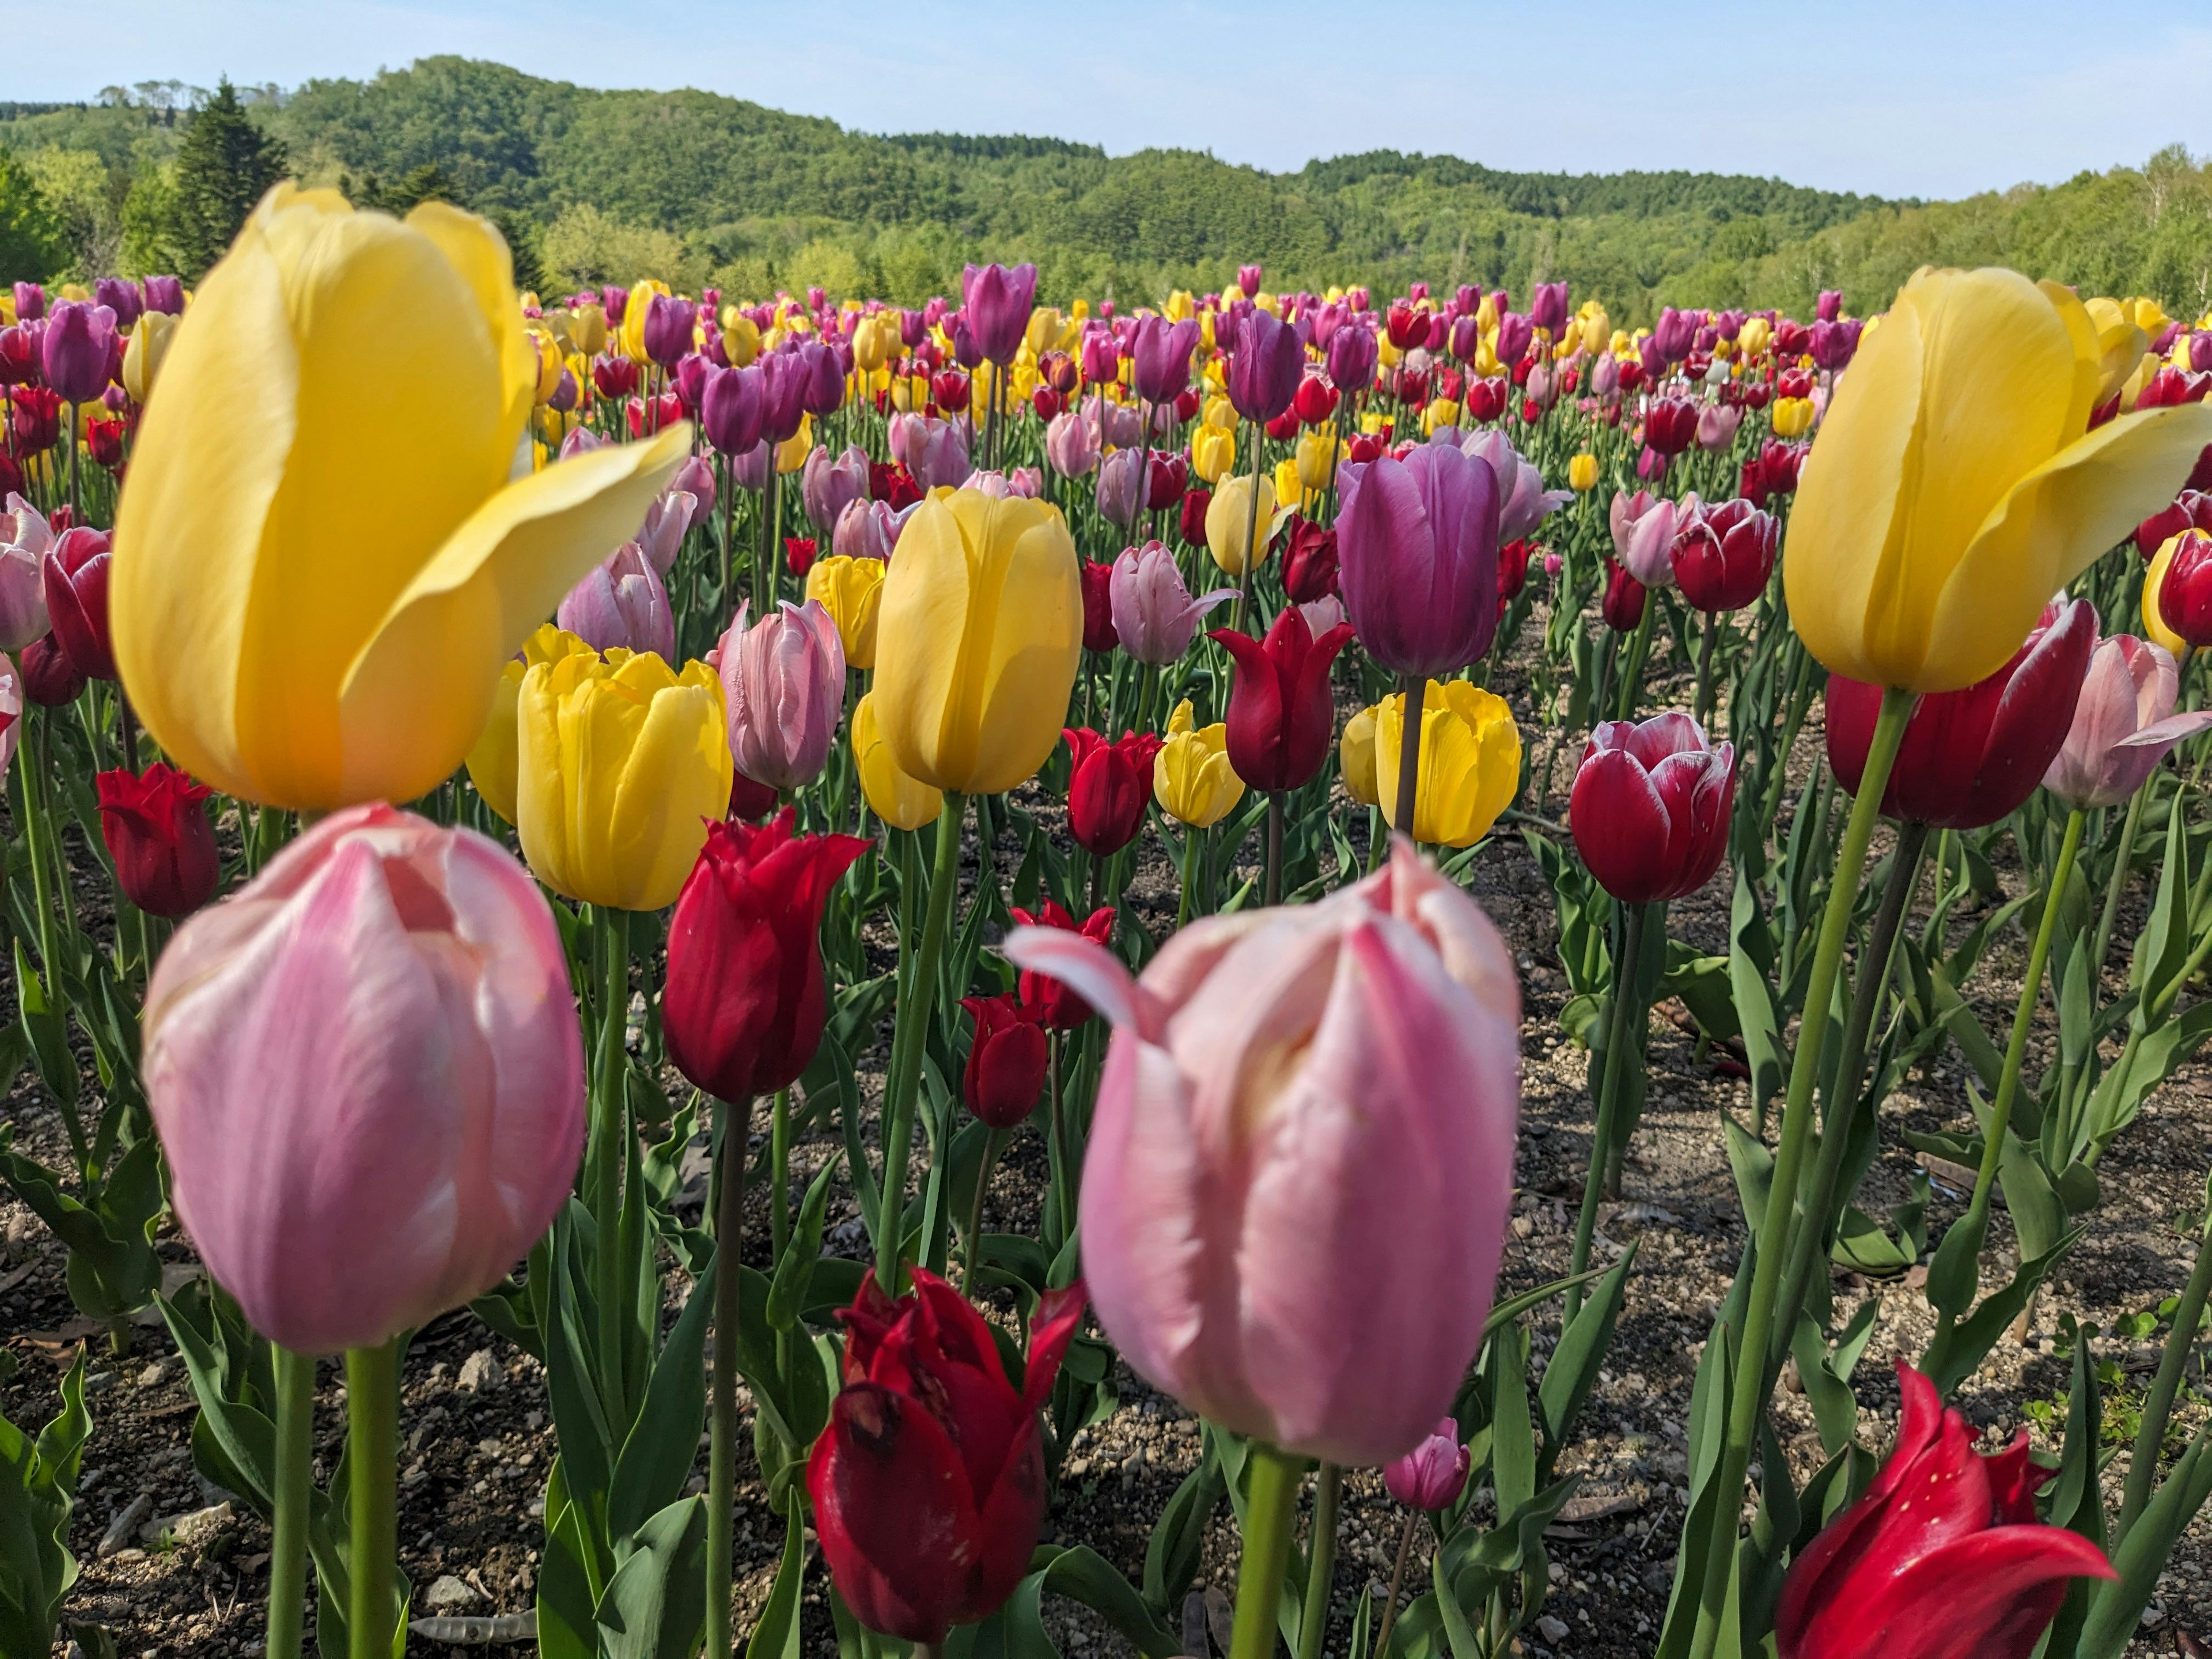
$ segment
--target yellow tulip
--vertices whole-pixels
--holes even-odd
[[[122,383],[133,400],[143,406],[148,401],[171,343],[179,318],[167,313],[147,312],[142,315],[131,333],[124,356]]]
[[[1439,427],[1456,426],[1460,411],[1459,404],[1452,398],[1439,397],[1430,399],[1423,409],[1423,428],[1425,434],[1431,434]]]
[[[1216,484],[1236,467],[1237,445],[1234,432],[1206,422],[1194,429],[1190,442],[1191,471],[1209,486]]]
[[[1478,305],[1475,313],[1478,334],[1486,336],[1494,334],[1498,320],[1498,310],[1494,297],[1486,293]]]
[[[1057,308],[1040,307],[1033,310],[1025,327],[1024,343],[1033,359],[1049,350],[1064,349],[1064,341],[1070,331],[1067,321]]]
[[[568,328],[568,341],[575,350],[588,359],[600,354],[607,348],[608,329],[605,312],[599,304],[593,302],[579,306],[571,313]]]
[[[641,523],[647,507],[689,451],[690,427],[680,422],[649,442],[605,447],[532,473],[524,443],[537,369],[515,299],[506,246],[489,224],[442,204],[423,204],[402,222],[353,210],[338,193],[280,185],[264,199],[176,331],[138,439],[116,527],[111,617],[117,659],[136,709],[176,763],[229,794],[283,806],[322,811],[369,799],[416,799],[454,771],[482,732],[502,666],[579,578]],[[396,304],[406,309],[405,329],[387,326]]]
[[[707,822],[726,813],[733,775],[720,679],[705,664],[694,660],[676,674],[657,654],[617,650],[564,656],[530,667],[522,678],[517,698],[517,830],[524,856],[540,881],[571,899],[628,910],[655,911],[673,902],[705,842]]]
[[[761,349],[761,331],[752,318],[733,305],[724,308],[721,319],[721,329],[725,353],[731,365],[736,367],[747,367],[758,357]]]
[[[1519,787],[1522,747],[1520,734],[1504,700],[1466,681],[1426,683],[1414,814],[1415,840],[1457,848],[1471,846],[1490,830],[1499,814],[1510,805]],[[1404,696],[1387,698],[1376,708],[1374,751],[1376,777],[1388,781],[1380,803],[1394,830],[1404,715]]]
[[[2146,570],[2141,594],[2141,607],[2146,635],[2179,660],[2187,657],[2190,645],[2165,623],[2157,598],[2180,543],[2191,532],[2185,532],[2166,539]]]
[[[656,278],[642,278],[630,287],[619,332],[619,343],[623,355],[643,367],[652,362],[644,344],[644,327],[653,295],[671,296],[672,291],[666,283]]]
[[[1507,372],[1494,350],[1494,335],[1480,340],[1472,367],[1474,374],[1482,378],[1493,379]]]
[[[515,822],[517,808],[518,730],[517,712],[520,686],[529,668],[568,656],[593,654],[592,646],[549,622],[541,625],[525,644],[520,653],[506,665],[495,688],[491,711],[476,743],[466,757],[467,771],[478,793],[496,816],[510,824]]]
[[[81,302],[90,301],[94,295],[82,284],[73,282],[66,282],[60,284],[57,291],[57,295],[60,300]]]
[[[888,313],[863,318],[855,329],[852,341],[854,362],[860,369],[871,373],[878,368],[896,349],[899,340],[896,324],[888,321]]]
[[[1579,337],[1580,343],[1595,351],[1606,349],[1611,337],[1613,325],[1609,316],[1601,306],[1593,301],[1585,303],[1581,318]]]
[[[2084,309],[2095,332],[2099,356],[2099,383],[2094,403],[2100,407],[2117,395],[2141,389],[2137,371],[2148,348],[2148,339],[2130,313],[2113,300],[2100,297],[2087,301]],[[2131,409],[2134,398],[2124,395],[2123,403]]]
[[[1254,297],[1254,303],[1256,308],[1279,318],[1281,311],[1281,301],[1279,295],[1262,290]]]
[[[2172,499],[2212,436],[2212,410],[2191,404],[2127,415],[2087,431],[2100,380],[2102,351],[2086,308],[2067,289],[1999,270],[1922,272],[1899,291],[1885,326],[1862,345],[1805,463],[1784,569],[1791,622],[1813,655],[1832,671],[1866,682],[1928,693],[1964,687],[1993,672],[2019,647],[2048,599],[2149,513]]]
[[[565,366],[558,343],[550,331],[541,327],[526,328],[526,333],[534,351],[536,374],[533,392],[534,401],[540,405],[548,403],[557,391]]]
[[[1570,460],[1568,479],[1571,488],[1577,493],[1586,493],[1595,486],[1599,477],[1599,466],[1596,456],[1588,452],[1576,453]]]
[[[1204,403],[1201,419],[1206,428],[1233,434],[1237,428],[1239,417],[1231,399],[1224,395],[1216,394],[1206,398]]]
[[[1772,425],[1777,436],[1785,439],[1795,439],[1811,428],[1815,408],[1811,399],[1784,397],[1777,399],[1773,406]]]
[[[1190,320],[1196,313],[1194,295],[1189,290],[1177,289],[1170,293],[1163,313],[1169,321]]]
[[[1060,509],[1036,500],[963,490],[935,492],[908,519],[884,583],[876,653],[878,714],[890,756],[907,775],[945,790],[971,793],[1002,793],[1032,776],[1059,742],[1082,649],[1083,609],[1078,556]]]
[[[851,742],[864,799],[876,816],[891,827],[911,831],[936,820],[942,811],[942,791],[901,771],[884,742],[875,710],[875,695],[872,691],[856,706],[851,721]]]
[[[776,471],[780,474],[797,472],[802,469],[813,445],[811,425],[811,414],[802,416],[799,426],[791,437],[775,449],[774,459]]]
[[[1245,784],[1236,774],[1228,759],[1225,722],[1194,730],[1192,702],[1185,698],[1172,712],[1164,743],[1154,759],[1153,793],[1162,810],[1179,821],[1200,830],[1211,827],[1234,808],[1245,792]]]
[[[1296,443],[1295,464],[1298,479],[1304,488],[1310,490],[1327,489],[1335,473],[1337,444],[1332,434],[1322,428],[1308,428],[1302,430]]]
[[[1340,772],[1347,793],[1357,802],[1371,807],[1381,804],[1377,782],[1376,749],[1377,709],[1370,706],[1354,714],[1347,722],[1340,740]]]
[[[2148,297],[2138,297],[2129,302],[2128,308],[2131,319],[2146,335],[2154,338],[2164,331],[2171,321],[2157,301]]]
[[[1227,477],[1214,489],[1206,514],[1205,528],[1207,546],[1217,565],[1229,576],[1243,577],[1249,565],[1264,562],[1272,536],[1272,521],[1278,503],[1273,480],[1264,476],[1259,482],[1258,524],[1261,544],[1255,556],[1249,552],[1247,538],[1252,517],[1251,506],[1253,481],[1248,473]]]
[[[837,626],[847,665],[851,669],[867,670],[875,666],[880,601],[886,573],[885,562],[876,558],[832,555],[817,558],[808,570],[805,588],[806,597],[819,602]]]
[[[1286,458],[1278,462],[1273,471],[1273,485],[1275,498],[1284,509],[1295,510],[1303,507],[1305,490],[1299,465],[1295,459]]]

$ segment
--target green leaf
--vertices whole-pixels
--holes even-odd
[[[1154,1615],[1164,1620],[1175,1614],[1197,1574],[1207,1528],[1227,1489],[1218,1460],[1209,1443],[1197,1466],[1179,1485],[1152,1529],[1148,1539],[1143,1575],[1143,1599]]]
[[[745,1659],[798,1659],[801,1652],[799,1606],[805,1563],[804,1543],[805,1516],[803,1506],[794,1503],[788,1507],[786,1546],[772,1589],[745,1648]]]
[[[1590,1296],[1562,1334],[1547,1365],[1537,1393],[1547,1444],[1541,1468],[1546,1477],[1567,1442],[1574,1422],[1594,1385],[1610,1343],[1638,1248],[1632,1243],[1616,1265],[1595,1285]]]
[[[805,1196],[795,1228],[776,1267],[770,1286],[766,1311],[769,1326],[779,1332],[789,1330],[796,1322],[805,1301],[815,1265],[819,1257],[830,1188],[840,1160],[834,1152],[814,1177]]]
[[[710,1261],[696,1282],[653,1370],[643,1405],[625,1440],[614,1467],[607,1496],[607,1530],[613,1539],[626,1537],[677,1500],[695,1462],[707,1407],[703,1343],[711,1325],[716,1263]]]
[[[703,1499],[695,1497],[677,1501],[653,1516],[635,1534],[629,1553],[600,1599],[594,1618],[602,1659],[692,1659],[704,1629],[706,1509]]]
[[[80,1096],[80,1077],[76,1060],[69,1049],[65,1018],[28,959],[21,938],[14,940],[15,964],[21,1023],[41,1081],[67,1111],[74,1109]]]
[[[2179,1538],[2212,1494],[2212,1425],[2200,1430],[2111,1558],[2120,1579],[2101,1583],[2094,1593],[2075,1650],[2075,1659],[2119,1659],[2135,1633]]]

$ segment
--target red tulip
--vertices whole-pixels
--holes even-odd
[[[935,374],[931,379],[932,398],[939,408],[949,413],[957,413],[966,409],[969,399],[970,389],[969,376],[959,369],[948,369]]]
[[[2212,645],[2212,534],[2197,530],[2181,537],[2159,587],[2156,599],[2160,617],[2172,634],[2198,650]]]
[[[1751,604],[1765,591],[1773,568],[1779,536],[1779,520],[1741,499],[1693,510],[1677,531],[1670,550],[1674,579],[1692,607],[1708,613],[1737,611]]]
[[[18,457],[33,455],[52,447],[58,441],[61,428],[61,399],[52,389],[41,386],[21,386],[13,393],[13,448]]]
[[[1758,453],[1744,462],[1741,470],[1739,494],[1755,507],[1765,508],[1771,495],[1795,493],[1803,453],[1799,447],[1771,438],[1763,443]]]
[[[1082,1283],[1044,1295],[1033,1322],[1022,1391],[1008,1382],[991,1325],[943,1279],[917,1267],[913,1293],[893,1301],[871,1274],[845,1313],[844,1383],[808,1462],[807,1483],[824,1559],[840,1596],[864,1626],[912,1642],[941,1643],[952,1626],[981,1620],[1001,1606],[1026,1575],[1046,1504],[1043,1446],[1036,1414],[1048,1398],[1086,1302]]]
[[[78,673],[89,678],[116,679],[108,622],[108,594],[112,561],[109,533],[81,527],[67,531],[44,556],[41,568],[46,599],[54,637],[69,655]]]
[[[1175,503],[1184,493],[1188,474],[1187,458],[1181,453],[1165,453],[1155,450],[1151,452],[1147,482],[1146,510],[1157,512]]]
[[[1475,379],[1468,386],[1465,406],[1469,419],[1478,423],[1496,421],[1505,410],[1509,392],[1509,383],[1502,378]]]
[[[904,462],[887,463],[871,463],[869,471],[869,495],[872,500],[886,503],[896,513],[923,499],[923,492]]]
[[[1650,448],[1669,458],[1685,452],[1695,440],[1698,412],[1698,404],[1686,398],[1662,398],[1652,404],[1645,414],[1645,442]]]
[[[1205,488],[1189,489],[1183,498],[1179,514],[1178,527],[1181,537],[1187,544],[1194,548],[1202,548],[1207,545],[1205,526],[1206,515],[1211,502],[1211,490]]]
[[[2172,504],[2142,521],[2136,529],[2134,538],[2139,552],[2147,560],[2153,558],[2166,541],[2192,528],[2212,531],[2212,496],[2185,488]]]
[[[1236,662],[1236,677],[1226,715],[1226,741],[1231,766],[1249,787],[1265,792],[1298,788],[1316,775],[1329,750],[1334,714],[1328,673],[1335,657],[1355,632],[1350,623],[1339,623],[1315,639],[1301,611],[1290,605],[1279,616],[1262,642],[1232,629],[1212,629],[1208,636],[1224,646]]]
[[[2006,665],[1985,679],[1959,690],[1923,696],[1911,713],[1881,809],[1890,818],[1964,830],[1992,823],[2019,808],[2040,781],[2066,739],[2098,635],[2097,614],[2087,601],[2076,600],[2045,611],[2042,622]],[[1844,787],[1856,792],[1863,771],[1883,694],[1880,688],[1832,674],[1826,690],[1826,743],[1831,768]]]
[[[1328,422],[1337,406],[1340,393],[1324,378],[1310,374],[1301,383],[1294,397],[1292,407],[1298,419],[1307,426],[1319,426]]]
[[[25,693],[30,702],[41,707],[59,708],[74,702],[85,688],[88,678],[77,669],[67,651],[51,631],[26,647],[21,653],[21,665]]]
[[[1607,560],[1607,582],[1601,601],[1601,617],[1613,632],[1626,634],[1634,631],[1642,621],[1647,600],[1647,589],[1626,567],[1608,556]]]
[[[594,386],[600,396],[613,400],[625,399],[635,392],[639,380],[638,366],[629,359],[603,356],[593,362],[592,372]]]
[[[1430,331],[1428,314],[1403,301],[1396,301],[1389,307],[1386,314],[1386,331],[1391,343],[1401,351],[1427,345]]]
[[[1128,845],[1142,827],[1146,806],[1152,794],[1153,761],[1164,741],[1151,732],[1130,732],[1111,744],[1091,728],[1063,730],[1073,756],[1068,804],[1071,832],[1077,842],[1099,858],[1109,857]]]
[[[870,843],[842,835],[795,836],[795,809],[788,808],[762,829],[724,822],[709,824],[705,845],[677,901],[670,930],[662,1020],[669,1055],[687,1079],[722,1101],[738,1102],[788,1086],[811,1061],[826,1017],[827,992],[817,939],[822,915],[835,882]]]
[[[219,878],[220,859],[214,833],[203,805],[212,791],[181,771],[156,761],[142,775],[120,769],[100,773],[96,779],[103,839],[113,860],[118,884],[134,905],[149,915],[175,920],[198,910],[213,894]]]
[[[1083,644],[1085,651],[1102,652],[1113,650],[1120,642],[1113,619],[1109,584],[1114,567],[1111,563],[1088,560],[1080,568],[1084,616]]]
[[[1057,979],[1024,970],[1016,987],[1022,1003],[1040,1009],[1045,1026],[1053,1030],[1073,1030],[1082,1026],[1094,1016],[1092,1006]],[[1109,945],[1115,920],[1114,907],[1102,905],[1079,927],[1068,912],[1048,898],[1035,914],[1018,908],[1009,908],[1013,920],[1025,926],[1049,927],[1078,933],[1102,945]]]
[[[1776,1611],[1776,1632],[1780,1659],[2027,1659],[2063,1603],[2071,1578],[2118,1577],[2094,1543],[2068,1528],[2037,1522],[2033,1494],[2056,1473],[2032,1463],[2027,1431],[1996,1456],[1978,1454],[1960,1413],[1943,1409],[1933,1382],[1900,1360],[1903,1413],[1897,1444],[1865,1496],[1820,1534],[1792,1565]]]
[[[803,580],[816,559],[818,544],[816,538],[786,537],[784,542],[786,568],[791,575]]]
[[[774,786],[757,782],[733,769],[731,797],[726,816],[732,819],[757,822],[775,811],[780,799],[779,793]]]
[[[1014,994],[963,998],[961,1003],[975,1020],[975,1028],[963,1077],[963,1096],[970,1112],[992,1128],[1010,1129],[1023,1121],[1034,1109],[1045,1080],[1050,1051],[1040,1008],[1023,1004]]]
[[[1572,787],[1568,820],[1578,850],[1593,876],[1611,896],[1624,902],[1642,903],[1681,897],[1699,889],[1713,876],[1725,851],[1736,776],[1732,744],[1712,746],[1702,728],[1688,715],[1672,710],[1638,725],[1625,721],[1603,721],[1594,729]]]
[[[1340,592],[1338,532],[1294,514],[1285,537],[1282,574],[1287,597],[1293,604],[1305,604]]]

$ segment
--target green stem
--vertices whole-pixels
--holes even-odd
[[[1739,1352],[1747,1359],[1739,1364],[1719,1466],[1712,1474],[1717,1496],[1691,1659],[1713,1659],[1733,1571],[1741,1496],[1753,1441],[1771,1386],[1765,1363],[1811,1117],[1833,991],[1878,811],[1917,694],[1893,688],[1887,690],[1835,869],[1806,994],[1765,1212],[1765,1237],[1759,1241]]]
[[[380,1347],[349,1350],[346,1355],[350,1525],[349,1569],[349,1649],[350,1659],[390,1659],[394,1643],[397,1535],[397,1462],[399,1344],[397,1339]]]
[[[1608,1022],[1605,1066],[1601,1079],[1585,1187],[1571,1256],[1569,1277],[1579,1276],[1587,1267],[1604,1179],[1613,1141],[1620,1135],[1626,1051],[1632,1046],[1633,1021],[1643,1010],[1636,994],[1638,970],[1649,906],[1638,903],[1627,906],[1622,957],[1615,963]],[[1561,1328],[1571,1323],[1583,1300],[1580,1284],[1571,1284],[1566,1291]]]
[[[1205,831],[1194,824],[1186,824],[1182,848],[1180,895],[1176,924],[1178,930],[1188,922],[1192,914],[1198,852]]]
[[[1621,672],[1616,692],[1614,719],[1626,720],[1632,718],[1639,681],[1647,659],[1658,603],[1656,591],[1646,592],[1644,612],[1632,635],[1629,653]]]
[[[925,1030],[933,1012],[942,945],[957,891],[960,846],[967,805],[964,795],[947,790],[937,826],[937,840],[926,914],[911,971],[902,984],[895,1036],[894,1073],[886,1081],[881,1224],[877,1242],[877,1271],[879,1282],[888,1294],[896,1295],[902,1243],[906,1180],[921,1060],[927,1047]]]
[[[1710,720],[1712,708],[1713,670],[1718,639],[1726,622],[1722,613],[1707,611],[1704,615],[1693,708],[1695,720],[1702,728]]]
[[[1279,1603],[1288,1562],[1304,1462],[1267,1443],[1255,1441],[1247,1453],[1250,1471],[1233,1631],[1228,1659],[1272,1659],[1277,1637]]]
[[[977,1267],[980,1257],[980,1240],[984,1200],[988,1182],[1006,1139],[1006,1132],[988,1125],[963,1235],[964,1261],[962,1285],[963,1291],[972,1302],[978,1298]]]
[[[1329,1596],[1334,1574],[1342,1474],[1339,1465],[1325,1462],[1319,1465],[1308,1553],[1308,1572],[1300,1625],[1297,1659],[1320,1659],[1328,1615]]]
[[[626,1423],[623,1307],[626,1263],[621,1244],[623,1137],[627,1131],[623,1042],[627,1026],[629,951],[629,913],[611,907],[601,907],[605,954],[599,1037],[598,1121],[592,1138],[597,1260],[596,1282],[600,1379],[611,1417]]]
[[[1264,903],[1270,908],[1281,903],[1283,848],[1285,822],[1285,796],[1282,791],[1270,792],[1267,802]]]
[[[1401,674],[1400,689],[1404,699],[1394,830],[1417,842],[1416,823],[1420,738],[1425,712],[1425,678],[1418,675]]]
[[[771,1127],[771,1169],[770,1220],[772,1250],[775,1260],[780,1264],[790,1235],[789,1204],[790,1092],[787,1088],[775,1091],[773,1101]]]
[[[2130,799],[2094,940],[2091,964],[2093,982],[2102,973],[2117,920],[2117,913],[2128,881],[2132,851],[2146,802],[2155,787],[2158,774],[2154,772]]]
[[[1407,1510],[1400,1537],[1382,1618],[1372,1650],[1375,1659],[1384,1659],[1389,1652],[1389,1639],[1397,1615],[1398,1603],[1414,1532],[1420,1512],[1409,1507]]]
[[[267,1659],[297,1659],[303,1639],[307,1527],[312,1476],[315,1364],[314,1358],[275,1346],[273,1356],[276,1386],[276,1464],[269,1596],[264,1652]]]
[[[2209,1212],[2201,1237],[2196,1262],[2180,1297],[2157,1372],[2146,1400],[2112,1546],[2116,1553],[2150,1499],[2159,1458],[2172,1407],[2195,1343],[2197,1328],[2212,1288],[2212,1214]]]
[[[1260,486],[1265,434],[1264,428],[1257,422],[1253,422],[1253,447],[1246,542],[1232,628],[1240,632],[1244,630],[1248,603],[1259,552],[1256,542]]]
[[[707,1544],[708,1575],[705,1653],[712,1659],[726,1659],[732,1651],[734,1481],[738,1415],[735,1391],[735,1361],[740,1319],[740,1260],[744,1194],[751,1118],[750,1098],[742,1104],[724,1103],[721,1141],[716,1153],[714,1335],[711,1376],[712,1398]]]

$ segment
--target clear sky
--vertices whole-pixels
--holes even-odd
[[[1367,5],[1353,0],[1115,5],[856,0],[778,5],[509,0],[103,0],[95,8],[46,4],[17,9],[0,63],[0,100],[90,100],[106,85],[155,79],[291,84],[318,76],[362,76],[441,52],[494,58],[532,73],[597,86],[705,88],[875,131],[1029,132],[1101,143],[1111,153],[1175,144],[1273,169],[1372,147],[1450,153],[1501,167],[1579,172],[1673,167],[1775,174],[1797,183],[1892,195],[1953,196],[2140,161],[2169,142],[2212,150],[2212,12],[2191,3],[2100,11],[2048,0],[1884,0],[1821,5],[1677,0],[1671,3]]]

